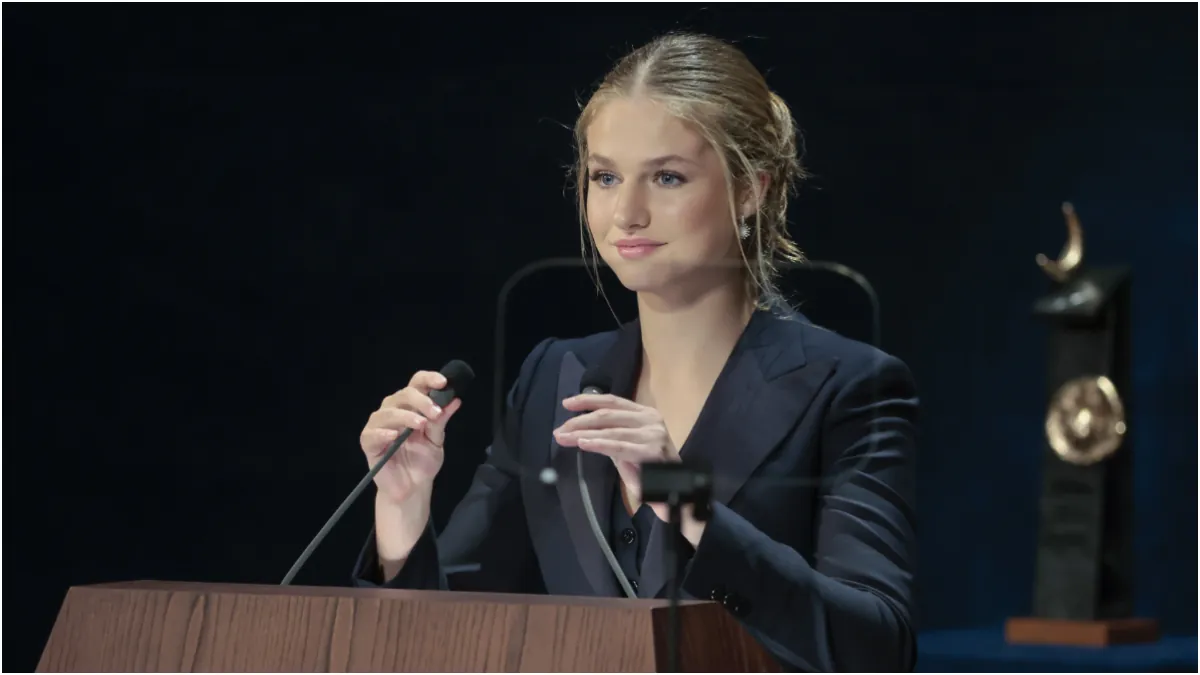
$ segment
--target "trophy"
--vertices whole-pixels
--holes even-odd
[[[1040,254],[1035,261],[1054,283],[1051,292],[1034,303],[1034,314],[1049,323],[1047,395],[1033,616],[1008,619],[1005,638],[1011,643],[1027,643],[1098,646],[1158,640],[1157,621],[1134,618],[1132,533],[1133,529],[1132,451],[1129,427],[1131,382],[1130,349],[1131,326],[1129,269],[1122,267],[1084,269],[1082,227],[1070,203],[1062,205],[1069,238],[1057,261]]]

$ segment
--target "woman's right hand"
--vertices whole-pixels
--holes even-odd
[[[378,410],[371,414],[360,436],[360,443],[369,465],[373,467],[383,456],[391,444],[404,429],[413,430],[400,448],[374,478],[377,488],[377,501],[400,508],[412,502],[414,497],[424,501],[427,511],[433,480],[442,466],[444,457],[443,448],[446,424],[461,405],[461,399],[455,397],[445,409],[439,409],[429,396],[430,391],[447,386],[446,378],[438,372],[420,371],[412,376],[408,386],[384,399]]]
[[[455,398],[441,411],[429,396],[430,391],[447,386],[446,378],[437,372],[421,371],[413,375],[407,387],[387,397],[369,419],[360,436],[360,443],[371,468],[382,458],[391,444],[404,429],[413,429],[412,433],[374,478],[377,488],[375,504],[375,534],[377,554],[383,578],[389,579],[398,573],[427,526],[433,481],[443,463],[443,448],[446,424],[461,405],[461,399]]]

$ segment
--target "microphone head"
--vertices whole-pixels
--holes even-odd
[[[602,394],[611,392],[613,385],[612,378],[605,370],[600,363],[589,368],[583,375],[581,381],[581,391],[584,393],[598,393]]]
[[[456,395],[461,397],[464,391],[474,379],[474,373],[471,367],[463,361],[455,359],[449,362],[441,369],[440,373],[446,378],[448,383],[446,389],[452,389]]]

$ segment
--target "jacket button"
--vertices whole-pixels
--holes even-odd
[[[630,580],[630,584],[632,589],[635,593],[638,592],[639,588],[639,584],[637,580]]]
[[[636,540],[636,532],[631,528],[624,528],[621,533],[621,538],[623,542],[627,545],[633,544]]]
[[[726,595],[724,588],[719,585],[714,587],[711,591],[710,595],[710,599],[717,602],[723,602]]]
[[[739,596],[733,593],[727,593],[724,597],[722,601],[725,606],[734,616],[743,617],[748,613],[750,608],[749,603]]]

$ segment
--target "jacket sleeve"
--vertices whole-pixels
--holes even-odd
[[[694,597],[722,600],[744,625],[783,665],[806,671],[896,672],[913,670],[917,656],[913,616],[915,551],[914,498],[916,417],[918,409],[916,388],[908,368],[899,360],[888,356],[853,371],[832,399],[822,425],[822,481],[813,565],[794,549],[772,539],[729,508],[717,504],[684,574],[683,589]]]
[[[467,493],[453,511],[444,531],[439,534],[430,521],[400,572],[392,579],[382,580],[373,530],[365,543],[352,572],[352,585],[360,587],[379,587],[421,590],[469,590],[526,593],[544,592],[533,555],[519,487],[520,469],[519,446],[520,422],[531,379],[553,339],[547,339],[535,347],[522,364],[517,380],[508,393],[502,425],[487,452],[487,458],[477,469]]]

